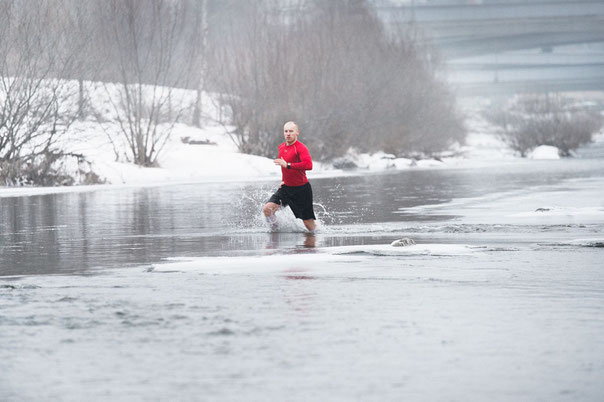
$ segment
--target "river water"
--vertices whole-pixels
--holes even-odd
[[[437,207],[465,197],[486,205],[493,194],[529,194],[533,191],[572,194],[573,183],[604,183],[604,151],[595,145],[568,160],[515,162],[482,169],[418,170],[311,180],[321,226],[317,236],[308,236],[287,210],[280,213],[282,232],[269,233],[259,210],[276,185],[268,182],[195,184],[124,188],[0,199],[0,399],[5,400],[466,400],[599,400],[604,399],[604,274],[601,268],[603,220],[572,217],[534,223],[496,219],[470,222],[451,210]],[[412,237],[423,250],[394,255],[381,247],[400,237]]]
[[[282,249],[304,244],[303,227],[292,223],[292,215],[286,216],[283,233],[270,235],[259,210],[275,189],[275,182],[255,182],[251,183],[169,185],[158,187],[139,187],[21,197],[0,198],[0,256],[1,262],[0,275],[83,273],[92,270],[154,263],[175,256],[235,255],[255,252],[268,243],[279,242]],[[316,213],[323,225],[317,240],[322,245],[372,244],[377,236],[389,239],[401,232],[422,230],[422,222],[445,222],[453,220],[454,216],[438,216],[399,212],[410,207],[443,203],[462,197],[476,197],[492,193],[552,184],[575,178],[601,177],[604,167],[604,158],[587,150],[588,157],[559,161],[517,162],[484,169],[420,170],[312,180]]]

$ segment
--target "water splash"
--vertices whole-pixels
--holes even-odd
[[[276,186],[270,185],[251,185],[241,188],[240,197],[232,202],[229,209],[230,213],[224,220],[225,226],[232,229],[256,232],[269,232],[270,228],[262,211],[262,208],[269,199],[276,189]],[[289,207],[285,207],[278,210],[275,214],[279,224],[279,232],[303,233],[307,231],[302,221],[296,218]],[[330,211],[322,201],[313,203],[314,210],[316,215],[317,231],[322,232],[329,231],[328,227],[332,225],[337,225],[342,223],[342,217],[332,211]]]
[[[262,211],[263,207],[275,190],[275,186],[264,185],[259,187],[255,186],[247,186],[242,189],[240,197],[234,201],[229,209],[233,213],[224,220],[225,224],[232,229],[242,230],[257,232],[269,232],[270,228]],[[275,214],[279,224],[279,232],[306,232],[307,230],[301,220],[296,218],[289,207],[285,207],[278,210]],[[324,224],[320,218],[316,220],[318,225],[321,228]],[[322,214],[327,211],[321,204],[314,204],[321,206]]]
[[[266,221],[262,212],[262,208],[274,191],[274,186],[263,185],[259,187],[250,185],[243,188],[240,193],[240,197],[232,202],[230,210],[231,214],[225,220],[225,225],[233,229],[252,229],[252,231],[268,231],[268,227]]]
[[[279,232],[305,232],[307,231],[304,225],[301,220],[296,218],[293,213],[289,207],[281,207],[275,214],[277,218],[279,225]],[[261,217],[264,219],[264,216]]]

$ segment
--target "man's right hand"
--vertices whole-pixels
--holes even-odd
[[[287,168],[287,163],[282,157],[278,159],[276,159],[274,160],[274,164],[282,167],[283,168]]]

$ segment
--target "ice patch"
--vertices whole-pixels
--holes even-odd
[[[377,256],[416,256],[420,255],[433,256],[460,256],[473,254],[479,251],[475,248],[468,245],[460,244],[439,244],[434,243],[430,244],[417,244],[404,247],[397,247],[390,245],[374,245],[352,246],[334,247],[329,249],[329,252],[336,255],[361,255],[363,254]]]
[[[457,216],[456,219],[465,223],[514,224],[591,224],[604,222],[604,178],[595,177],[593,178],[567,180],[554,185],[547,185],[518,190],[495,193],[477,197],[455,199],[448,203],[433,205],[426,205],[409,208],[400,208],[396,213]]]
[[[188,271],[202,272],[209,274],[246,274],[281,273],[321,271],[328,270],[323,264],[335,262],[347,262],[354,261],[354,258],[332,254],[312,252],[312,249],[306,249],[299,253],[230,257],[204,257],[195,259],[185,258],[169,258],[166,263],[152,265],[152,271],[164,272],[177,271],[183,272]]]
[[[267,254],[251,256],[219,257],[183,258],[177,257],[167,259],[165,263],[153,264],[150,271],[157,272],[184,272],[188,271],[201,272],[208,274],[248,274],[305,272],[314,274],[321,273],[327,273],[342,269],[342,265],[328,265],[332,263],[345,263],[360,262],[359,258],[381,256],[391,257],[414,256],[431,256],[435,257],[448,256],[465,256],[482,252],[482,248],[461,244],[429,244],[413,245],[405,247],[394,247],[389,244],[381,245],[360,245],[297,250],[286,254]],[[354,265],[358,268],[362,266],[363,270],[372,269],[365,264]],[[346,265],[346,270],[350,269],[350,265]]]
[[[585,207],[581,208],[573,207],[563,207],[550,206],[546,207],[539,207],[533,211],[523,212],[508,215],[511,217],[538,217],[542,216],[559,217],[568,217],[591,216],[604,215],[604,209],[596,207]]]
[[[590,239],[576,239],[568,242],[568,244],[574,246],[587,247],[604,248],[604,238],[594,238]]]
[[[579,239],[572,242],[571,241],[572,244],[585,247],[589,247],[604,248],[604,239]]]

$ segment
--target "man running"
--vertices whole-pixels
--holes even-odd
[[[306,170],[312,170],[312,159],[307,147],[297,139],[299,132],[297,124],[291,121],[284,124],[284,134],[285,142],[279,146],[279,158],[274,160],[274,164],[282,167],[282,181],[280,187],[270,198],[263,208],[264,215],[274,231],[278,229],[278,224],[275,213],[281,206],[285,207],[289,205],[296,218],[302,219],[306,228],[312,233],[316,228],[312,197],[312,188],[306,176]]]

